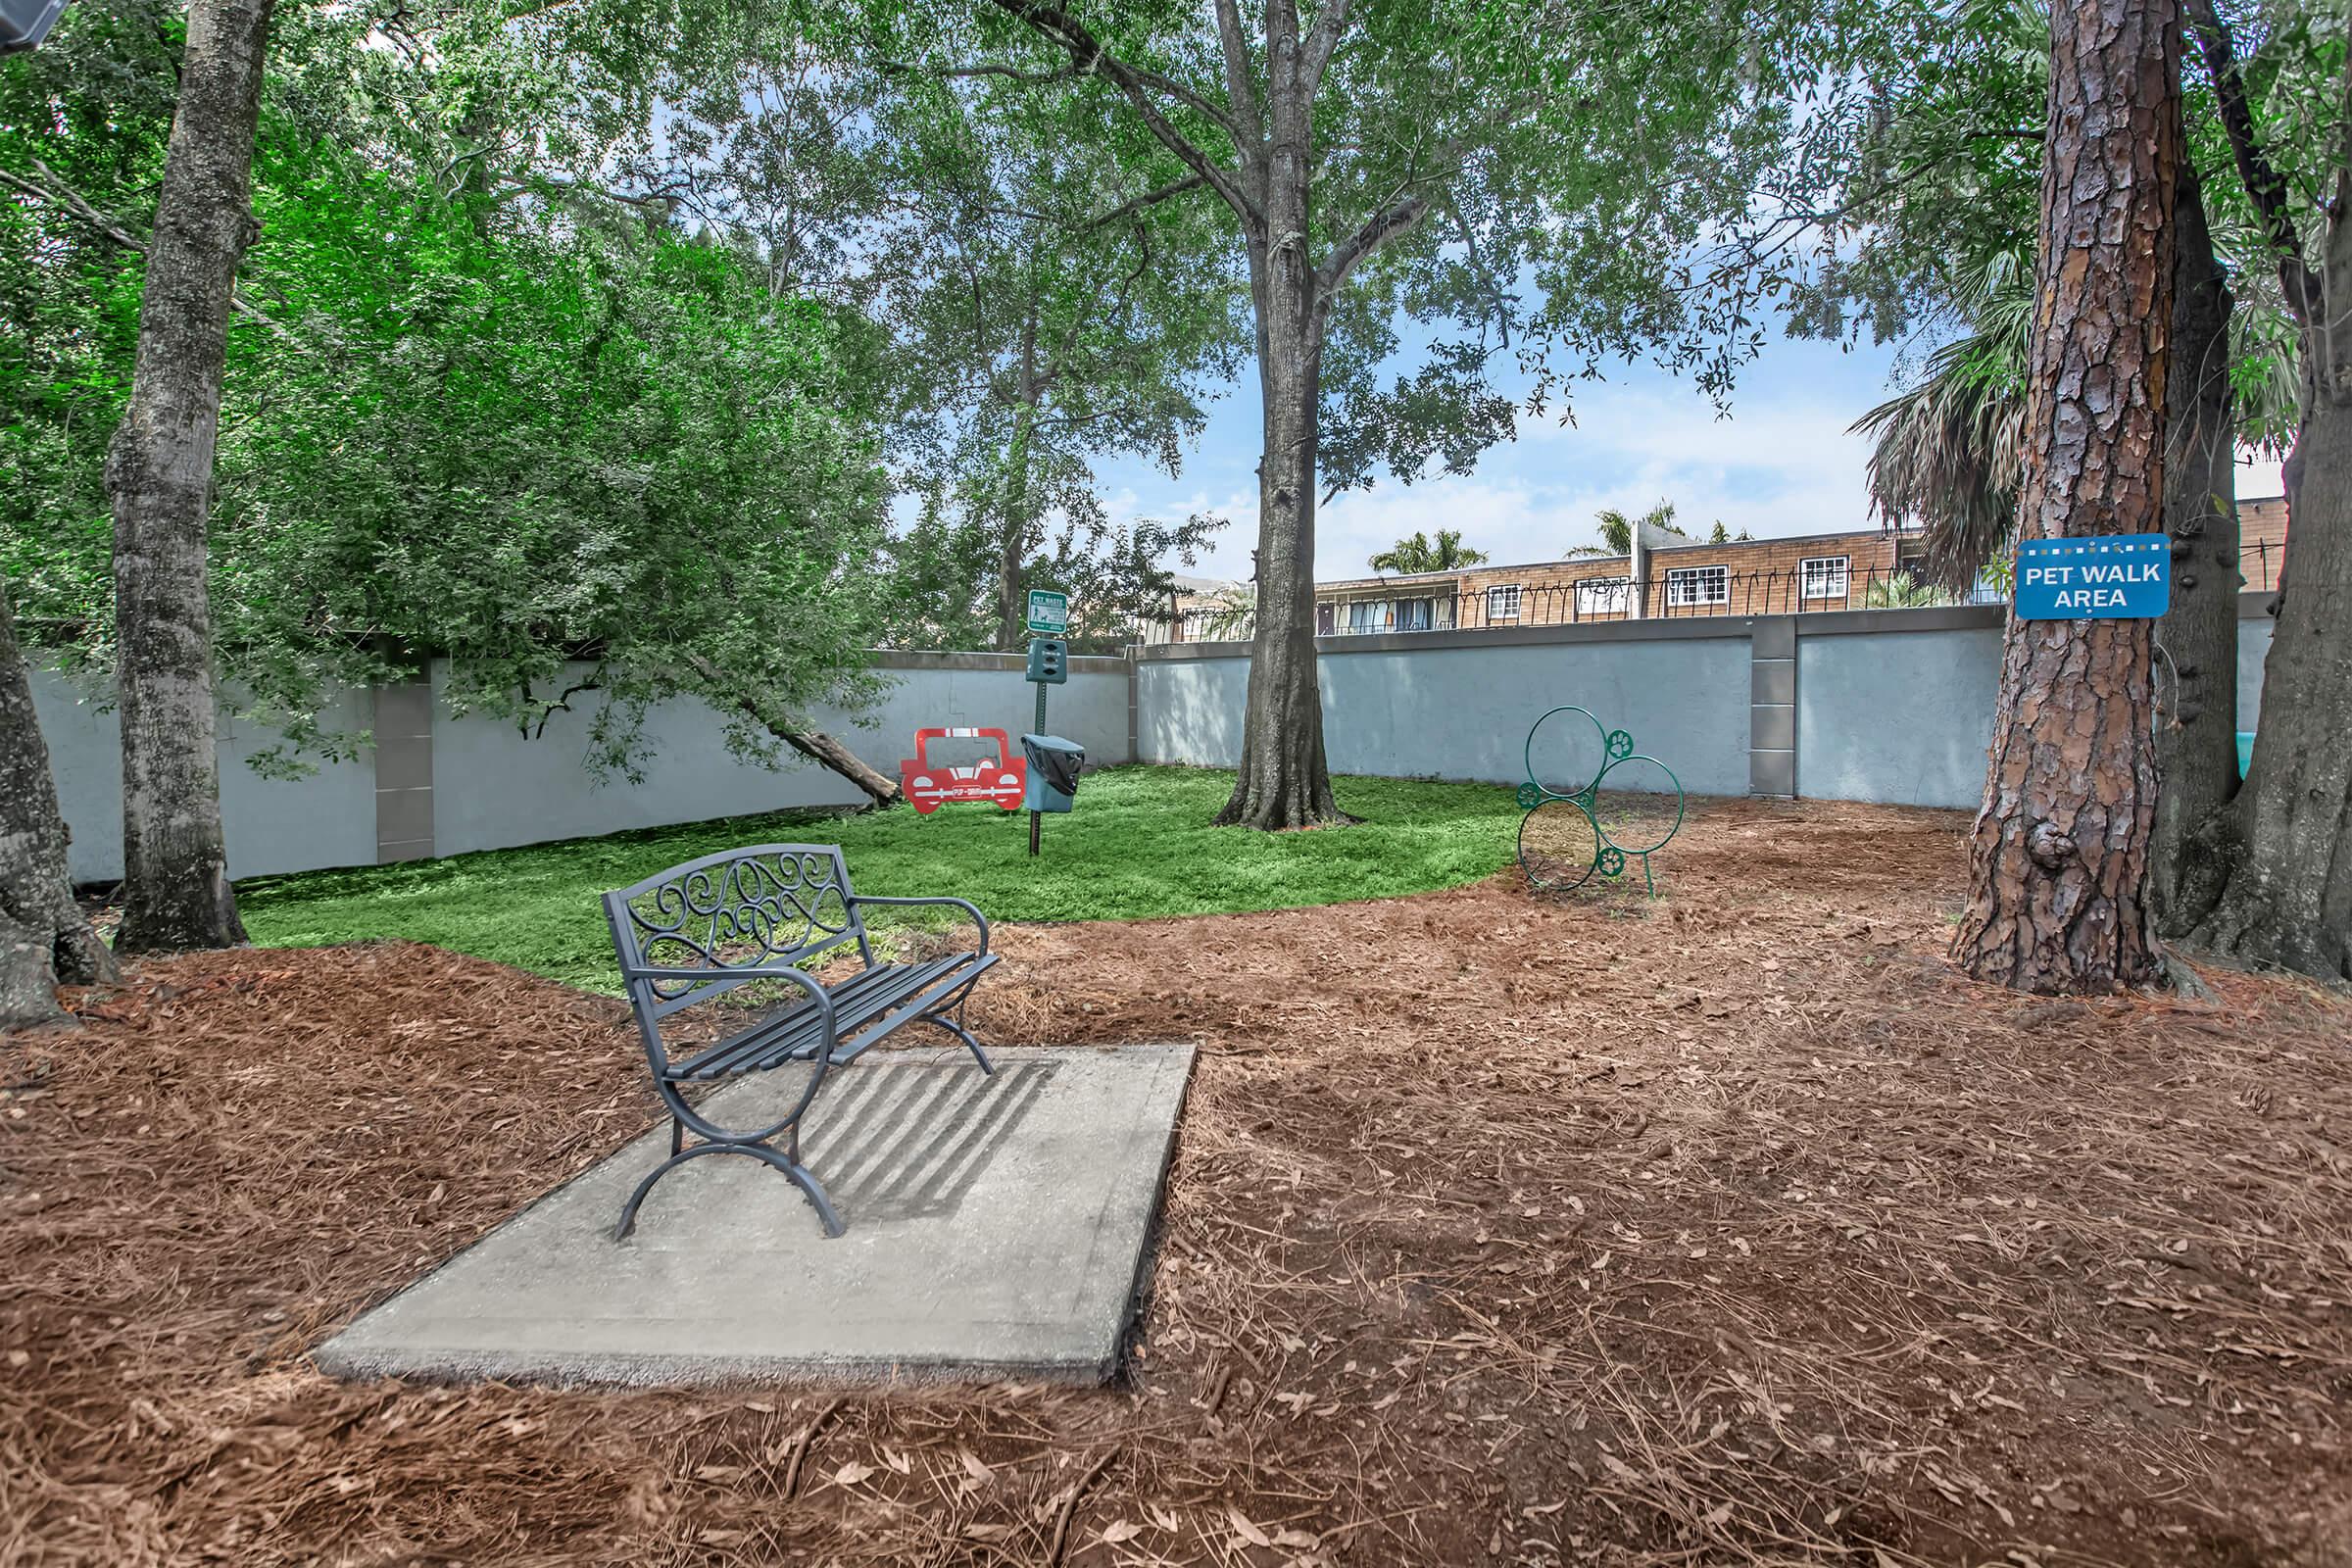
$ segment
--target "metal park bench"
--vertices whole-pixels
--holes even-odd
[[[962,1005],[980,975],[1000,960],[988,951],[988,922],[971,903],[956,898],[870,897],[854,893],[840,849],[817,845],[764,845],[707,856],[603,897],[620,967],[659,1094],[672,1114],[671,1155],[638,1184],[621,1212],[614,1239],[628,1237],[641,1204],[659,1179],[687,1161],[711,1153],[747,1154],[778,1169],[804,1191],[832,1238],[845,1232],[820,1182],[800,1159],[800,1126],[830,1069],[849,1063],[903,1026],[932,1024],[961,1039],[986,1073],[994,1071],[980,1045],[959,1019]],[[869,906],[959,906],[978,928],[978,949],[911,962],[876,962],[861,910]],[[685,1097],[686,1089],[795,1062],[809,1063],[808,1081],[781,1119],[756,1132],[732,1132],[705,1118]],[[782,982],[805,995],[716,1041],[675,1056],[661,1034],[664,1016],[761,979]],[[801,964],[854,943],[864,968],[828,987]],[[704,1141],[686,1146],[688,1130]]]

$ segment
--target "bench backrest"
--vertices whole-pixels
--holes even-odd
[[[870,964],[871,952],[864,924],[853,901],[845,860],[837,845],[763,845],[713,854],[670,868],[632,886],[604,895],[605,907],[630,998],[644,1023],[759,977],[745,971],[797,963],[852,942]],[[631,971],[646,969],[709,971],[709,977],[632,978]]]

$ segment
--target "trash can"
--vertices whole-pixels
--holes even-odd
[[[1019,737],[1028,763],[1024,808],[1033,811],[1066,813],[1072,809],[1079,774],[1086,756],[1082,745],[1058,736],[1025,733]]]

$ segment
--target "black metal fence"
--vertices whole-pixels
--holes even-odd
[[[1623,576],[1536,584],[1489,583],[1470,588],[1436,588],[1403,580],[1382,585],[1353,585],[1317,594],[1317,633],[1337,636],[1688,618],[1787,614],[1878,608],[1904,608],[2005,601],[2006,587],[1982,587],[1973,595],[1952,595],[1898,567],[1850,568],[1839,571],[1777,569],[1741,572],[1723,566],[1655,567],[1639,617],[1635,612],[1635,586]],[[1254,625],[1248,606],[1195,605],[1180,610],[1172,620],[1145,628],[1147,642],[1182,642],[1247,640]]]
[[[2279,585],[2279,574],[2284,563],[2284,541],[2255,540],[2240,545],[2240,569],[2244,590],[2276,591]]]

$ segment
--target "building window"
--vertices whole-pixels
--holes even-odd
[[[1848,596],[1848,557],[1803,559],[1800,564],[1801,596],[1805,600],[1842,600]]]
[[[1630,577],[1581,579],[1575,585],[1576,613],[1580,617],[1626,613],[1630,608]]]
[[[1517,619],[1521,610],[1521,585],[1491,586],[1486,592],[1486,612],[1489,621]]]
[[[1368,634],[1384,632],[1391,628],[1393,607],[1388,601],[1356,601],[1348,605],[1348,621],[1347,629],[1350,634]]]
[[[1728,605],[1728,567],[1722,565],[1671,569],[1667,576],[1667,604],[1671,608]]]
[[[1426,631],[1433,627],[1433,604],[1429,598],[1398,600],[1396,607],[1395,629],[1400,631]]]

